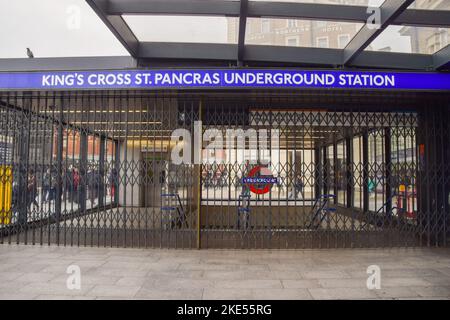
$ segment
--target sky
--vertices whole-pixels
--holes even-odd
[[[0,47],[0,58],[22,58],[27,57],[26,52],[27,47],[31,48],[36,57],[93,56],[103,56],[127,55],[129,54],[84,0],[0,0],[0,37],[2,45]]]
[[[130,55],[84,0],[0,0],[0,58],[26,58],[26,47],[30,47],[36,57],[63,57],[86,56],[125,56]],[[227,43],[227,20],[223,17],[125,17],[139,39],[145,41],[164,41],[169,38],[174,41]],[[405,45],[392,35],[388,35],[378,43],[374,43],[374,50],[383,47],[387,44],[401,48]],[[378,4],[383,0],[369,0],[373,4]]]
[[[35,57],[94,56],[120,56],[129,54],[84,0],[0,0],[0,38],[3,44],[0,48],[0,58],[20,58],[27,57],[26,52],[27,47],[31,48]],[[173,41],[204,42],[227,43],[227,20],[223,17],[168,17],[156,16],[152,17],[132,16],[125,18],[130,24],[138,39],[144,41],[163,41],[169,37]]]

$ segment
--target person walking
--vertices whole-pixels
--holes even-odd
[[[31,205],[35,205],[38,209],[39,205],[36,199],[37,195],[37,186],[36,177],[34,173],[31,169],[30,174],[28,179],[27,188],[27,208],[31,210]]]
[[[79,198],[79,194],[80,176],[78,169],[74,167],[72,170],[72,194],[71,198],[74,203],[78,204],[80,203]]]
[[[300,176],[298,175],[295,176],[294,181],[293,189],[290,195],[289,196],[290,199],[295,198],[293,199],[297,199],[299,194],[301,194],[303,200],[304,198],[304,194],[303,190],[304,188],[304,184]]]
[[[368,190],[369,194],[370,194],[375,191],[376,185],[376,184],[373,177],[370,177],[368,183]]]
[[[110,196],[114,199],[116,189],[117,179],[117,172],[116,168],[112,168],[109,177],[109,182],[110,192]]]
[[[48,201],[49,201],[50,195],[51,174],[50,168],[47,168],[47,169],[43,176],[43,180],[42,197],[42,202],[44,203]]]

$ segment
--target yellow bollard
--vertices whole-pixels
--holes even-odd
[[[9,225],[11,222],[12,212],[11,208],[12,204],[12,168],[9,166],[0,166],[0,225]]]

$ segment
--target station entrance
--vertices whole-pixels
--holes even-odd
[[[339,91],[245,92],[235,94],[220,92],[165,92],[115,91],[46,92],[0,92],[0,163],[1,185],[0,242],[86,246],[188,248],[336,248],[419,246],[446,246],[449,226],[450,142],[448,99],[437,94],[356,92]]]

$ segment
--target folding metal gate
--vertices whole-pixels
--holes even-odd
[[[345,107],[299,107],[294,98],[288,104],[280,98],[267,98],[256,102],[244,97],[232,100],[211,95],[148,94],[143,92],[97,91],[93,92],[68,92],[0,93],[1,122],[0,145],[0,242],[102,246],[193,248],[313,248],[445,245],[448,225],[448,204],[449,166],[444,146],[449,146],[448,113],[443,107],[439,113],[425,113],[417,109],[392,111],[387,108]]]

